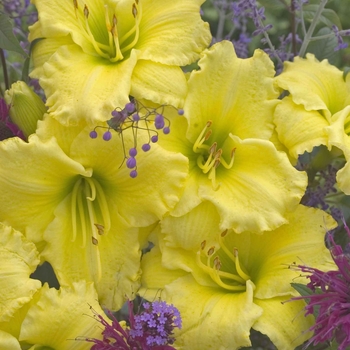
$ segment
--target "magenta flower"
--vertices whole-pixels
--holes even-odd
[[[102,315],[95,313],[94,317],[100,322],[105,329],[102,331],[103,340],[91,338],[85,338],[86,341],[95,343],[90,350],[175,350],[170,344],[173,344],[175,340],[173,333],[174,328],[181,328],[181,318],[178,310],[172,305],[170,305],[163,301],[156,301],[152,303],[143,303],[144,312],[134,316],[133,309],[133,304],[130,300],[128,303],[129,313],[129,327],[123,327],[111,313],[108,313],[113,322],[105,320]]]
[[[316,319],[315,323],[309,330],[314,332],[313,336],[306,342],[306,347],[312,344],[315,345],[328,341],[335,340],[339,345],[337,350],[346,350],[350,344],[350,249],[350,243],[348,243],[345,249],[335,243],[333,238],[329,233],[329,240],[331,245],[330,250],[333,259],[338,269],[325,272],[319,270],[311,267],[300,265],[295,266],[300,270],[309,274],[307,277],[310,281],[306,286],[313,292],[309,295],[305,295],[291,299],[294,300],[306,299],[308,303],[305,309],[305,316],[316,313],[315,317]],[[350,238],[350,230],[344,221],[345,228]]]

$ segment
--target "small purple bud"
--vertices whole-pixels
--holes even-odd
[[[139,121],[140,119],[140,117],[138,113],[135,113],[135,115],[134,113],[132,117],[135,122]]]
[[[107,141],[111,140],[112,136],[112,134],[109,130],[107,131],[103,134],[103,140]]]
[[[130,114],[134,112],[135,110],[135,104],[132,102],[130,102],[125,105],[125,110]]]
[[[130,177],[133,178],[137,177],[137,171],[136,170],[132,170],[130,173]]]
[[[158,140],[158,135],[155,135],[151,137],[151,141],[152,143],[156,143]]]
[[[97,138],[98,135],[96,131],[94,130],[92,131],[91,131],[89,135],[91,136],[89,137],[93,139]]]
[[[158,128],[158,130],[163,128],[165,124],[164,119],[164,118],[161,114],[157,114],[155,118],[155,126],[157,130]]]
[[[129,150],[129,154],[131,157],[135,157],[137,155],[137,151],[136,148],[132,148]]]
[[[149,151],[151,147],[150,144],[143,144],[142,146],[142,150],[145,152]]]
[[[163,132],[165,134],[169,134],[170,132],[170,128],[168,127],[164,127]]]
[[[136,167],[136,159],[133,157],[129,157],[126,162],[126,166],[130,169],[132,169]]]
[[[182,109],[178,109],[178,115],[184,115],[184,110]]]

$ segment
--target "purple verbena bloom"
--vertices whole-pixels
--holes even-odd
[[[162,301],[158,301],[151,303],[144,303],[144,311],[137,315],[134,315],[132,301],[128,301],[129,315],[129,327],[123,328],[113,315],[112,313],[109,313],[112,323],[108,322],[100,315],[96,314],[94,316],[101,324],[105,328],[102,332],[103,338],[102,340],[91,338],[86,338],[83,340],[94,343],[90,350],[176,350],[170,345],[174,343],[173,330],[176,328],[181,328],[181,318],[178,310],[172,305],[167,304]]]
[[[314,294],[292,298],[292,300],[298,300],[303,299],[309,302],[305,308],[305,316],[312,314],[317,310],[315,323],[309,330],[315,332],[306,344],[306,347],[310,345],[315,345],[335,339],[338,344],[338,350],[346,350],[350,344],[350,244],[348,243],[345,249],[335,243],[331,234],[328,234],[330,245],[330,252],[338,270],[324,272],[311,267],[300,265],[295,266],[298,270],[310,274],[306,277],[311,281],[306,285]],[[350,230],[344,221],[345,228],[350,239]]]

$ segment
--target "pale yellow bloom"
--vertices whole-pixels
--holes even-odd
[[[344,80],[342,71],[327,62],[327,60],[319,61],[311,54],[307,54],[306,58],[295,57],[294,62],[285,62],[283,73],[276,78],[276,83],[283,89],[288,91],[289,93],[276,108],[274,120],[280,141],[284,144],[289,151],[291,157],[295,159],[301,154],[312,151],[313,147],[321,145],[326,145],[330,150],[335,140],[330,140],[328,127],[337,119],[343,115],[348,116],[350,112],[350,90],[349,79]]]
[[[299,206],[296,211],[287,215],[289,223],[273,231],[259,235],[249,232],[238,234],[232,230],[219,231],[220,218],[214,206],[209,202],[203,202],[188,214],[181,218],[168,217],[161,221],[161,231],[153,240],[157,246],[149,253],[144,256],[142,264],[142,288],[139,293],[151,301],[160,292],[162,299],[173,304],[179,309],[183,322],[183,328],[176,333],[177,344],[182,350],[217,349],[236,349],[250,345],[249,334],[251,328],[268,335],[278,349],[292,350],[308,338],[309,334],[302,333],[312,325],[312,317],[304,317],[302,310],[305,305],[304,301],[280,304],[298,293],[290,286],[292,282],[305,283],[306,279],[300,277],[300,273],[289,268],[290,264],[297,261],[325,270],[331,266],[329,253],[324,244],[325,227],[330,230],[335,224],[331,217],[321,210]]]
[[[110,309],[120,309],[126,297],[133,299],[139,285],[141,253],[137,227],[147,227],[160,219],[178,202],[184,180],[187,174],[187,160],[181,155],[166,151],[155,144],[149,152],[138,155],[138,176],[134,179],[130,178],[128,169],[121,165],[124,159],[122,142],[118,135],[108,142],[99,138],[94,140],[89,137],[90,127],[65,127],[50,117],[39,125],[38,133],[30,136],[27,144],[16,137],[0,142],[0,162],[8,166],[0,168],[0,187],[2,195],[0,199],[0,220],[5,220],[21,231],[40,248],[42,258],[51,264],[61,285],[69,285],[74,281],[85,280],[94,281],[101,303]],[[124,146],[130,148],[134,141],[131,129],[124,132]],[[145,135],[140,134],[138,140],[141,144]]]
[[[187,91],[186,78],[179,67],[197,60],[202,50],[209,45],[211,38],[208,24],[202,21],[199,10],[204,0],[71,0],[64,2],[60,0],[36,0],[32,1],[38,9],[39,19],[31,29],[29,39],[32,41],[39,38],[45,38],[36,43],[33,53],[34,69],[30,76],[38,78],[47,96],[47,105],[52,116],[64,124],[75,123],[85,119],[90,124],[99,121],[107,121],[113,108],[125,106],[130,94],[137,98],[145,98],[155,102],[171,104],[177,107],[182,104]]]
[[[278,91],[274,89],[273,78],[275,73],[272,62],[264,51],[256,50],[253,57],[248,59],[238,59],[235,53],[231,42],[223,41],[206,50],[199,62],[200,70],[192,72],[188,81],[189,91],[185,101],[183,117],[176,116],[171,119],[171,133],[159,143],[166,149],[180,152],[188,158],[190,166],[189,174],[184,192],[179,203],[171,213],[175,216],[184,215],[204,200],[212,202],[219,211],[221,229],[233,228],[238,232],[249,230],[258,232],[262,230],[271,230],[287,222],[284,214],[295,209],[304,193],[307,182],[306,174],[297,171],[290,163],[286,154],[279,152],[270,140],[274,133],[273,114],[278,102]]]

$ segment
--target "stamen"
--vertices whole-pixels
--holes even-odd
[[[209,134],[207,130],[212,124],[212,122],[210,121],[208,121],[198,137],[193,146],[193,151],[196,153],[201,153],[201,151],[199,150],[203,149],[208,150],[209,148],[209,146],[202,144],[207,140],[208,140],[211,135],[211,131]],[[203,138],[203,136],[206,132],[206,134]]]
[[[221,157],[220,160],[221,164],[227,169],[231,169],[233,165],[234,161],[234,157],[236,148],[233,148],[231,152],[231,159],[229,164],[227,164],[225,160]]]
[[[72,227],[72,237],[71,242],[75,242],[77,234],[77,223],[76,219],[77,219],[76,207],[78,191],[79,188],[82,180],[82,178],[80,178],[75,184],[73,188],[71,200],[71,207]]]
[[[197,258],[196,256],[197,263],[202,269],[208,273],[213,280],[215,282],[222,287],[229,290],[244,290],[245,280],[238,276],[234,274],[220,270],[222,265],[219,256],[215,256],[213,260],[213,267],[211,267],[211,260],[215,253],[215,247],[213,246],[208,249],[206,255],[207,260],[206,264],[203,263],[200,256],[203,252],[206,244],[206,240],[201,243],[201,251],[197,252]],[[230,285],[222,281],[222,279],[227,279],[236,284]],[[238,283],[240,285],[235,285]]]
[[[86,31],[88,35],[89,40],[98,54],[102,57],[108,59],[110,58],[109,55],[103,52],[102,52],[101,48],[102,48],[108,52],[110,47],[102,44],[101,43],[97,43],[90,29],[88,21],[89,13],[89,11],[87,5],[85,5],[84,8],[85,28]]]
[[[247,280],[251,279],[250,276],[245,273],[241,268],[239,261],[238,253],[238,249],[236,248],[234,248],[234,253],[235,259],[236,269],[240,277],[241,276],[244,280],[248,281]]]
[[[121,49],[121,52],[124,53],[128,51],[135,46],[139,38],[139,26],[142,16],[142,9],[141,4],[138,0],[132,6],[132,13],[135,19],[135,25],[122,37],[120,41],[121,45],[124,44],[127,39],[134,33],[135,33],[133,40],[126,46]]]
[[[91,250],[92,268],[92,272],[95,282],[101,278],[101,268],[100,253],[98,247],[99,239],[97,238],[109,233],[111,225],[111,220],[108,205],[102,186],[93,178],[80,177],[75,183],[72,191],[71,204],[72,226],[72,242],[76,242],[78,229],[81,236],[81,243],[80,248]],[[87,244],[87,237],[91,236],[91,246]]]

